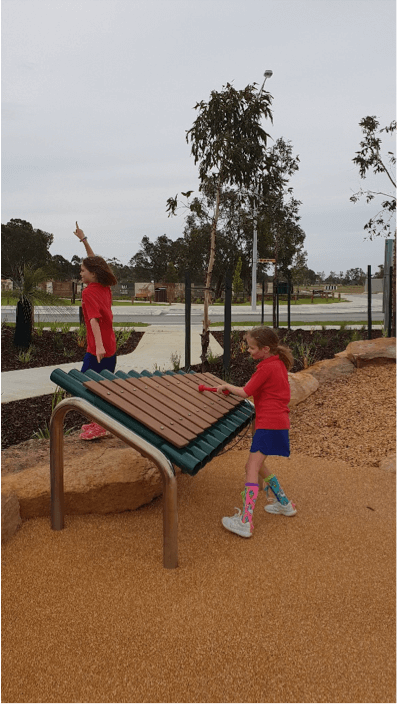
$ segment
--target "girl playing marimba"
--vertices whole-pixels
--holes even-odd
[[[252,359],[259,362],[253,376],[243,388],[227,383],[217,386],[217,392],[222,393],[225,389],[243,398],[253,396],[256,416],[255,421],[255,432],[250,450],[249,458],[246,464],[246,482],[243,494],[243,511],[237,509],[238,513],[231,517],[224,517],[221,522],[226,529],[246,538],[251,537],[253,530],[253,513],[259,490],[258,475],[260,475],[273,492],[276,500],[264,508],[269,513],[292,516],[297,512],[294,504],[290,502],[281,487],[276,477],[266,466],[265,461],[269,455],[290,457],[289,440],[289,413],[290,389],[288,379],[288,371],[293,365],[293,357],[289,348],[280,344],[279,338],[272,328],[258,327],[247,333],[246,338],[249,353]]]

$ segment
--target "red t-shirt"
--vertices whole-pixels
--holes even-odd
[[[111,308],[112,302],[112,296],[110,286],[104,286],[98,283],[92,282],[82,291],[82,306],[87,332],[87,352],[96,355],[96,347],[95,340],[90,322],[92,318],[98,319],[103,343],[106,353],[105,357],[112,357],[116,352],[116,341],[112,323],[113,317]]]
[[[288,378],[288,373],[284,363],[280,360],[278,355],[273,355],[260,362],[257,366],[256,370],[248,383],[243,387],[248,396],[253,396],[256,414],[255,423],[255,429],[289,429],[290,425],[288,404],[290,400],[290,388]]]

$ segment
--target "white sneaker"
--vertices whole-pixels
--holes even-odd
[[[228,530],[241,536],[241,537],[250,538],[252,534],[251,531],[250,522],[242,523],[242,515],[241,510],[236,508],[238,513],[231,517],[223,517],[222,522],[223,526]]]
[[[264,507],[265,511],[272,514],[279,514],[287,516],[294,516],[297,512],[295,505],[291,501],[287,504],[283,505],[275,499],[273,502],[269,504]]]

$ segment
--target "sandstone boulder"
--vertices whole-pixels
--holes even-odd
[[[352,361],[355,366],[360,367],[370,364],[378,364],[387,361],[396,361],[396,338],[378,338],[374,340],[354,341],[349,344],[346,349],[347,357]]]
[[[99,444],[90,444],[90,454],[85,456],[83,462],[78,447],[73,455],[65,458],[64,468],[65,514],[114,513],[135,509],[150,502],[163,493],[162,479],[158,469],[148,460],[130,447],[106,447],[106,440],[101,440]],[[15,493],[19,501],[21,518],[25,519],[50,515],[50,471],[48,458],[27,470],[2,476],[2,491]]]
[[[337,353],[335,353],[334,357],[336,358],[343,357],[341,358],[345,358],[347,357],[347,353],[346,348],[344,351]]]
[[[396,453],[392,453],[382,460],[380,461],[379,466],[380,469],[386,472],[392,473],[396,473]]]
[[[8,541],[13,536],[20,526],[22,522],[20,512],[19,502],[15,493],[7,492],[2,491],[1,498],[1,540],[2,544]]]
[[[307,370],[295,373],[288,373],[288,377],[291,391],[291,400],[289,404],[289,408],[293,408],[303,401],[318,389],[319,385],[319,381]]]
[[[345,352],[338,355],[333,359],[331,359],[320,361],[311,366],[307,371],[318,380],[319,384],[330,382],[342,377],[346,377],[353,373],[355,369],[354,365],[348,358]]]

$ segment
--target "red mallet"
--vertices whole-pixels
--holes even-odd
[[[212,392],[216,392],[218,388],[214,387],[208,387],[203,384],[200,384],[198,387],[198,391],[201,392],[208,391]],[[226,389],[224,389],[223,392],[224,395],[229,395],[230,393],[230,391]]]

